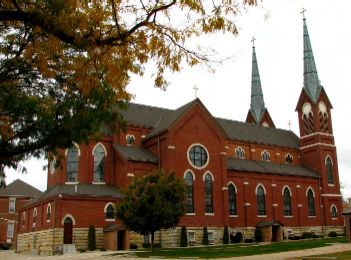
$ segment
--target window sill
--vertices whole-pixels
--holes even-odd
[[[66,185],[75,185],[80,183],[77,181],[72,182],[74,181],[70,182],[65,182]]]
[[[104,185],[107,184],[103,181],[93,181],[92,184],[97,185]]]
[[[268,216],[266,215],[257,215],[258,218],[266,218]]]
[[[334,184],[328,184],[329,187],[334,187],[336,185]]]
[[[110,222],[114,222],[116,220],[114,219],[105,219],[105,221]]]
[[[189,216],[195,216],[195,213],[187,213],[184,215]]]
[[[308,218],[316,218],[316,216],[308,216]]]
[[[205,213],[205,216],[214,216],[216,214],[212,213]]]
[[[332,218],[332,220],[338,220],[338,218]]]
[[[50,219],[45,221],[48,223],[50,222]]]
[[[239,216],[237,215],[229,215],[230,218],[237,218]]]
[[[293,218],[292,214],[291,216],[286,215],[288,216],[284,216],[284,218]]]

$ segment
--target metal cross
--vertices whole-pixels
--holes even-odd
[[[200,89],[196,86],[198,85],[194,85],[193,90],[194,88],[195,94],[195,98],[197,98],[197,91]]]
[[[305,12],[308,11],[304,8],[303,7],[301,12],[303,15],[303,19],[305,19]]]
[[[253,49],[255,46],[255,44],[254,43],[256,39],[255,39],[253,36],[251,41],[253,45]]]
[[[291,127],[292,123],[289,119],[288,123],[289,129],[291,132]]]

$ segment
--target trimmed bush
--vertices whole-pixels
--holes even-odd
[[[90,251],[94,251],[96,248],[96,237],[95,226],[91,225],[89,226],[88,235],[88,248]]]
[[[337,237],[337,233],[334,231],[330,231],[328,235],[328,237]]]
[[[226,227],[224,228],[223,237],[223,244],[229,244],[229,234],[228,227]]]
[[[180,244],[181,247],[187,247],[188,245],[187,233],[186,228],[187,227],[183,226],[181,228]]]
[[[256,243],[257,242],[262,242],[263,240],[263,234],[261,229],[257,228],[256,227],[254,235]]]
[[[204,227],[203,230],[202,244],[205,245],[209,245],[208,234],[207,227]]]

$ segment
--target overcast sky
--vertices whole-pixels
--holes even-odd
[[[180,73],[167,75],[170,85],[166,91],[155,89],[151,77],[153,73],[153,66],[147,67],[143,78],[134,77],[127,89],[136,95],[133,102],[167,108],[176,108],[194,99],[195,95],[194,86],[198,87],[197,95],[212,114],[217,117],[241,121],[245,120],[250,104],[252,47],[251,38],[256,37],[255,45],[265,103],[277,128],[289,129],[288,122],[292,122],[291,129],[299,136],[297,116],[295,109],[303,84],[303,38],[302,7],[307,10],[305,14],[319,77],[333,106],[332,116],[334,136],[337,148],[340,181],[343,187],[342,192],[345,197],[351,197],[351,145],[349,116],[351,93],[351,86],[349,81],[351,54],[351,14],[351,0],[264,0],[260,7],[249,8],[236,18],[239,33],[237,37],[219,34],[211,37],[204,37],[198,40],[203,46],[213,48],[218,52],[217,57],[232,57],[219,66],[215,66],[216,71],[212,74],[206,67],[186,68]],[[41,171],[45,161],[32,160],[24,164],[28,170],[28,175],[22,175],[13,171],[7,171],[7,184],[18,177],[42,190],[46,190],[46,172]]]

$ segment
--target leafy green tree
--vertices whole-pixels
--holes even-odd
[[[185,186],[183,182],[177,178],[175,172],[167,173],[162,169],[160,170],[155,170],[145,175],[144,177],[134,178],[125,193],[125,196],[122,202],[116,205],[116,215],[128,229],[139,233],[143,235],[149,233],[151,234],[151,250],[153,250],[154,244],[154,233],[159,230],[175,227],[178,223],[180,218],[185,212]]]
[[[155,87],[167,88],[167,80],[163,77],[167,71],[178,72],[186,65],[208,64],[213,53],[203,52],[199,45],[190,50],[188,42],[202,35],[219,32],[236,34],[235,17],[245,5],[256,5],[257,0],[232,1],[190,0],[178,1],[174,0],[106,1],[46,0],[36,1],[14,0],[1,0],[0,5],[0,168],[3,175],[4,166],[17,167],[21,160],[60,148],[69,148],[73,141],[80,143],[84,142],[106,122],[118,122],[115,114],[125,101],[129,101],[132,95],[125,90],[132,74],[143,75],[146,63],[151,62],[156,65],[154,76]]]
[[[88,248],[90,251],[94,251],[96,248],[96,235],[95,226],[91,225],[90,224],[88,231]]]
[[[207,227],[204,227],[203,230],[202,244],[205,245],[209,245],[208,232]]]
[[[229,244],[229,231],[227,225],[224,229],[223,236],[223,244]]]
[[[180,244],[181,247],[187,247],[188,245],[187,233],[186,228],[187,227],[183,226],[181,228]]]

